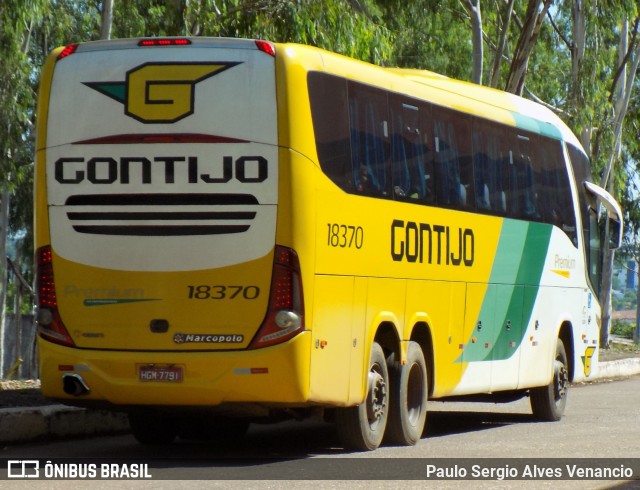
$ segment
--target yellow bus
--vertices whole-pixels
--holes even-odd
[[[382,443],[414,445],[423,434],[428,400],[530,397],[534,416],[555,421],[563,415],[570,381],[589,379],[597,369],[600,310],[598,302],[604,223],[609,221],[611,247],[619,244],[621,212],[613,197],[590,181],[589,162],[577,139],[551,111],[514,95],[447,78],[430,72],[378,67],[308,46],[236,39],[158,38],[83,43],[54,50],[46,63],[40,85],[35,188],[39,353],[43,395],[73,405],[128,411],[133,434],[142,443],[168,443],[176,437],[240,437],[252,421],[323,414],[331,418],[345,447],[371,451]]]

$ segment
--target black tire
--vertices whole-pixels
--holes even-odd
[[[165,414],[145,412],[131,412],[128,417],[131,430],[135,438],[139,443],[147,445],[154,445],[169,444],[173,442],[177,435],[177,425],[174,418]]]
[[[389,395],[388,391],[389,381],[387,366],[383,350],[375,341],[372,345],[367,381],[368,385],[367,394],[364,402],[356,407],[338,408],[335,414],[337,431],[344,448],[362,451],[374,450],[381,444],[386,428],[389,410]]]
[[[530,400],[533,414],[535,418],[541,421],[557,421],[561,419],[565,410],[568,395],[569,381],[568,363],[565,348],[562,340],[558,339],[556,347],[556,353],[553,364],[553,378],[550,384],[546,386],[532,389],[530,395]]]
[[[385,443],[393,445],[415,445],[422,435],[426,420],[427,412],[428,382],[426,362],[420,345],[410,340],[407,351],[407,363],[403,365],[394,359],[394,353],[387,360],[390,382],[390,407],[388,423],[385,438]]]

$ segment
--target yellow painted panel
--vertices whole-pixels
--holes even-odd
[[[74,399],[62,391],[62,374],[60,366],[72,366],[73,370],[63,372],[76,372],[84,378],[92,391],[82,399],[97,401],[101,400],[124,405],[139,404],[212,406],[227,402],[256,402],[280,404],[303,404],[308,402],[309,358],[311,335],[306,331],[286,343],[258,350],[226,352],[142,352],[87,350],[70,349],[39,339],[40,361],[40,371],[44,396],[60,399]],[[184,380],[180,383],[146,382],[138,380],[137,367],[142,364],[176,365],[184,367]]]
[[[74,341],[81,347],[102,349],[154,349],[169,350],[236,349],[248,345],[264,318],[268,298],[273,260],[270,254],[258,260],[214,270],[175,272],[146,272],[118,271],[91,267],[69,261],[54,255],[54,274],[60,315]],[[242,335],[243,341],[216,345],[195,343],[178,345],[173,339],[176,333],[189,334]],[[169,330],[163,334],[150,331],[150,322],[155,319],[168,320]]]
[[[354,347],[351,334],[351,327],[353,320],[352,308],[353,300],[354,278],[345,276],[317,276],[315,282],[315,314],[312,323],[311,376],[310,386],[311,398],[315,401],[323,401],[346,402],[348,397],[350,364]]]
[[[420,321],[426,321],[431,333],[433,343],[434,383],[434,394],[443,395],[450,391],[460,380],[462,372],[462,364],[457,361],[461,353],[460,346],[464,343],[463,330],[465,290],[465,284],[458,282],[428,281],[407,281],[407,289],[406,316],[408,320],[405,329],[405,339],[409,338],[411,329]],[[425,352],[425,357],[431,355]]]

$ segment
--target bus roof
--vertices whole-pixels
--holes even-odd
[[[575,136],[562,120],[546,107],[528,99],[500,90],[468,82],[450,78],[426,70],[400,69],[388,68],[387,70],[405,77],[417,83],[448,91],[460,97],[468,98],[492,106],[511,111],[516,118],[516,125],[529,130],[564,140],[580,148],[582,147]],[[539,128],[531,127],[531,122],[526,119],[536,120]],[[513,105],[517,105],[518,111],[513,112]]]
[[[457,110],[547,136],[562,140],[584,151],[577,138],[561,119],[545,106],[519,96],[504,91],[450,78],[428,70],[381,67],[316,48],[301,45],[287,44],[282,46],[290,57],[295,52],[296,62],[303,64],[309,70],[320,70],[411,96],[419,97],[439,105],[449,106]],[[319,64],[318,55],[322,58]]]

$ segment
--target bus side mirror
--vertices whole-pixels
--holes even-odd
[[[622,240],[621,231],[621,226],[620,222],[614,219],[609,218],[608,229],[609,248],[612,250],[619,248],[621,245],[621,238]]]
[[[603,206],[602,210],[605,211],[607,218],[606,224],[607,230],[607,237],[609,249],[614,250],[621,246],[623,222],[623,217],[621,209],[614,197],[604,189],[590,182],[584,182],[584,186],[589,193],[596,197],[599,203]]]

